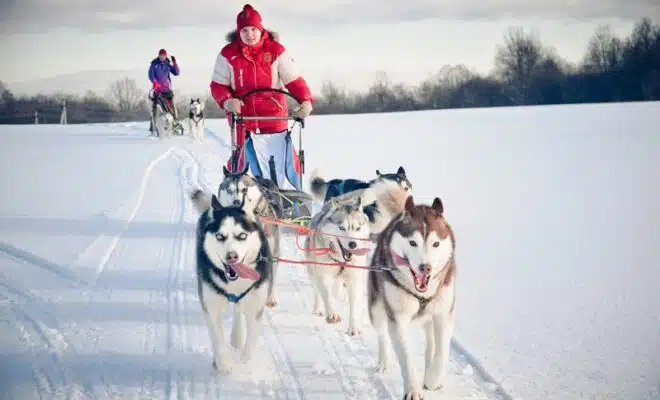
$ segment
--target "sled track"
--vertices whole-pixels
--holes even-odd
[[[62,359],[65,352],[70,348],[70,344],[59,331],[57,325],[53,322],[51,326],[44,324],[39,317],[35,316],[23,304],[29,305],[48,304],[45,300],[39,299],[32,294],[20,289],[11,283],[3,274],[0,283],[0,300],[8,306],[12,315],[14,315],[13,325],[22,341],[33,351],[37,352],[32,370],[36,386],[41,397],[47,393],[54,398],[62,398],[71,399],[78,388],[74,385],[71,376]],[[44,358],[39,354],[39,341],[44,348],[48,356]],[[49,372],[55,370],[55,380],[50,376]],[[42,314],[51,315],[42,310],[37,310]]]
[[[96,301],[103,302],[109,300],[112,288],[103,286],[103,277],[109,264],[113,259],[120,266],[123,255],[124,248],[119,246],[125,234],[131,227],[136,217],[144,206],[145,192],[150,181],[153,170],[164,161],[172,157],[176,148],[172,146],[167,150],[151,160],[145,169],[139,186],[135,190],[120,207],[110,213],[115,219],[124,220],[122,230],[114,236],[108,236],[100,235],[88,245],[72,264],[79,269],[90,270],[89,266],[94,266],[92,276],[88,281],[83,295],[86,300],[86,312],[90,312]],[[157,355],[156,341],[157,333],[154,322],[145,325],[144,343],[143,347],[146,353]],[[116,394],[107,391],[113,386],[106,381],[106,376],[102,372],[94,384],[95,388],[85,385],[89,392],[101,391],[104,397],[112,397]],[[153,375],[146,375],[145,379],[151,381],[149,387],[147,381],[143,382],[137,391],[149,396],[153,395],[156,389]],[[97,354],[99,350],[99,343],[103,330],[92,328],[94,336],[91,340],[93,354]],[[165,259],[165,245],[159,247],[156,257],[160,265]],[[153,301],[153,293],[150,300]],[[147,390],[148,394],[143,393]],[[168,324],[170,320],[168,316]]]

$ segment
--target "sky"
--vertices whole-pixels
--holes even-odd
[[[492,70],[496,46],[501,43],[508,28],[517,26],[538,33],[545,44],[552,47],[567,61],[578,62],[584,53],[588,40],[599,25],[609,25],[619,36],[627,36],[636,21],[646,16],[660,23],[660,2],[653,0],[585,0],[578,3],[567,0],[466,0],[461,2],[445,0],[362,0],[265,0],[250,2],[261,14],[266,27],[279,33],[283,44],[291,52],[313,91],[319,93],[323,81],[332,81],[348,89],[365,90],[379,72],[385,72],[392,81],[413,85],[432,75],[445,65],[463,64],[473,71],[485,74]],[[111,2],[79,0],[0,0],[0,54],[4,55],[0,67],[0,79],[10,85],[84,71],[105,70],[97,79],[106,79],[110,76],[132,73],[146,85],[148,63],[162,46],[177,58],[183,75],[174,82],[175,87],[187,93],[206,94],[215,58],[225,42],[225,34],[234,28],[236,15],[242,8],[244,1],[226,0],[151,1],[115,0]],[[63,86],[72,87],[69,80],[61,79]]]

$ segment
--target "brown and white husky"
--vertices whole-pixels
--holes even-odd
[[[378,370],[382,372],[390,367],[390,346],[393,346],[402,374],[405,395],[403,399],[418,400],[423,399],[422,388],[436,390],[441,387],[446,373],[455,320],[455,242],[453,230],[443,215],[443,203],[436,197],[431,205],[415,205],[411,195],[405,202],[405,211],[391,221],[379,237],[371,263],[372,268],[385,268],[380,271],[370,270],[368,276],[368,311],[371,322],[378,334],[379,348]],[[413,354],[409,330],[413,323],[423,324],[426,340],[425,367],[423,384],[412,364]]]

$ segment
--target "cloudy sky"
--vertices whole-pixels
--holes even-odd
[[[628,35],[634,23],[645,15],[660,23],[660,2],[656,0],[583,0],[579,2],[566,0],[370,0],[263,0],[250,3],[261,12],[266,27],[280,33],[282,42],[293,54],[315,92],[324,80],[332,80],[351,88],[365,88],[379,71],[385,71],[393,81],[415,84],[447,64],[463,64],[475,71],[485,73],[491,71],[496,45],[500,43],[507,28],[515,26],[537,31],[544,43],[553,47],[568,61],[579,61],[589,38],[598,25],[608,24],[621,36]],[[81,71],[100,70],[144,70],[144,81],[149,62],[162,46],[177,57],[183,73],[177,87],[187,92],[206,93],[214,60],[245,1],[225,0],[140,0],[93,1],[89,0],[0,0],[0,55],[0,80],[10,83],[32,80]]]

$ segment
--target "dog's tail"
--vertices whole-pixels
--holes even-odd
[[[329,186],[320,169],[316,168],[310,175],[309,180],[310,193],[319,201],[324,201]]]
[[[203,213],[211,207],[212,199],[212,195],[209,194],[200,189],[196,189],[189,193],[190,198],[195,208],[200,214]]]

